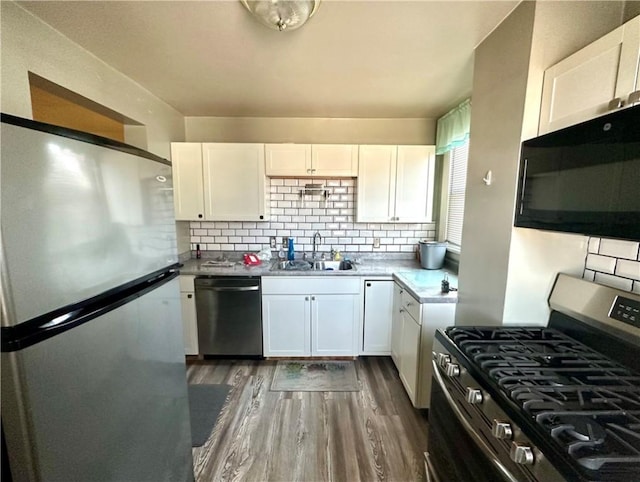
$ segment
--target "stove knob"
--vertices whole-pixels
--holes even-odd
[[[517,443],[513,441],[510,452],[510,456],[511,460],[518,464],[527,465],[532,465],[534,461],[534,456],[531,447],[524,445],[517,444]]]
[[[502,439],[510,439],[513,434],[511,426],[508,422],[502,422],[494,419],[492,427],[492,434],[495,438]]]
[[[470,404],[477,404],[482,403],[483,399],[483,397],[482,393],[480,389],[475,389],[467,386],[466,391],[466,401]]]
[[[437,358],[437,362],[439,366],[444,367],[451,361],[451,359],[450,355],[443,353],[438,353]]]
[[[451,377],[455,377],[459,376],[460,372],[459,365],[455,364],[449,362],[449,363],[446,364],[445,369],[447,376]]]

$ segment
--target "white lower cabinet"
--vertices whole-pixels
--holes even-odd
[[[393,303],[392,320],[390,348],[391,348],[391,356],[398,370],[400,366],[400,355],[403,323],[401,308],[401,295],[403,291],[399,284],[393,282]]]
[[[262,286],[263,340],[265,357],[311,356],[357,356],[357,331],[360,314],[360,279],[328,276],[316,277],[279,277],[263,277]]]
[[[430,400],[432,369],[432,347],[436,330],[454,325],[456,303],[420,303],[399,284],[395,282],[393,309],[391,341],[391,350],[392,358],[398,370],[400,378],[413,405],[417,408],[429,408]]]
[[[393,280],[364,280],[364,311],[363,332],[362,349],[361,354],[366,355],[387,355],[392,354],[391,343],[393,304],[393,294],[394,284]]]
[[[309,356],[310,327],[310,318],[311,308],[309,296],[297,295],[263,295],[262,301],[263,321],[263,330],[264,356]]]
[[[198,339],[194,282],[194,276],[190,275],[182,275],[179,277],[182,317],[183,329],[184,347],[186,355],[198,355]]]
[[[399,374],[402,381],[413,404],[416,405],[416,396],[418,388],[418,379],[419,357],[421,328],[420,324],[404,311],[402,314],[402,333],[400,337],[400,354],[402,362],[399,370]]]

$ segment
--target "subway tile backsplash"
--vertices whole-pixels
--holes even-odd
[[[312,250],[312,239],[315,232],[319,232],[323,240],[317,251],[328,252],[334,249],[346,252],[377,253],[413,253],[419,240],[434,240],[436,235],[436,223],[413,224],[379,223],[355,223],[357,183],[355,179],[291,179],[271,178],[269,183],[271,216],[270,221],[258,222],[190,222],[190,243],[193,251],[198,243],[202,251],[224,251],[253,252],[269,246],[271,236],[276,238],[279,249],[283,237],[294,237],[297,252]],[[331,194],[327,200],[321,195],[310,195],[300,196],[300,189],[310,183],[324,185]],[[380,238],[380,247],[374,247],[374,238]]]
[[[584,278],[602,284],[628,291],[640,293],[640,242],[632,241],[591,238],[588,245],[588,253],[585,261]]]

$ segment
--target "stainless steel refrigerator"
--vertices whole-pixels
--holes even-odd
[[[170,163],[149,153],[107,139],[2,114],[0,171],[1,191],[1,301],[3,480],[8,463],[13,481],[193,481],[186,375],[182,337],[171,171]]]

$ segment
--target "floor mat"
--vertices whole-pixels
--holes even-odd
[[[290,361],[280,360],[277,365],[270,391],[360,391],[355,365],[353,361]]]
[[[192,440],[192,447],[198,447],[204,445],[211,433],[229,392],[232,387],[230,385],[218,384],[188,384],[188,392]]]

